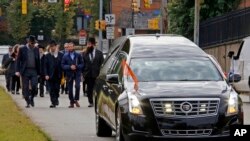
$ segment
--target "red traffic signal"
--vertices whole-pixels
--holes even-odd
[[[71,0],[64,0],[64,4],[69,5]]]

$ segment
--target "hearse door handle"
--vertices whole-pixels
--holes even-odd
[[[106,90],[107,90],[108,86],[107,85],[103,85],[103,89]]]

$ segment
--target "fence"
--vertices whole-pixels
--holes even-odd
[[[199,43],[200,47],[204,48],[205,47],[214,45],[219,44],[230,41],[241,39],[245,37],[250,35],[250,7],[248,8],[231,12],[225,15],[213,18],[203,22],[200,25],[200,39]]]

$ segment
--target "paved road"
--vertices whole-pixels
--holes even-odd
[[[23,107],[25,107],[25,102],[21,95],[12,95],[12,97],[21,109],[32,119],[34,123],[41,127],[45,132],[51,136],[54,141],[109,141],[113,141],[115,140],[114,136],[107,138],[102,138],[96,137],[95,132],[95,124],[94,109],[86,107],[88,106],[87,98],[81,95],[80,103],[81,107],[79,108],[70,109],[66,107],[69,105],[69,101],[67,95],[61,95],[59,100],[60,104],[57,108],[53,109],[49,108],[50,102],[48,94],[44,98],[36,97],[35,100],[35,107],[27,109]],[[249,101],[246,103],[244,103],[245,118],[245,124],[250,124],[250,108],[249,97],[243,96],[242,95],[243,101]],[[3,85],[5,84],[2,76],[0,76],[0,84]]]
[[[87,97],[84,97],[81,93],[80,102],[81,108],[68,108],[69,102],[67,95],[60,95],[59,101],[60,103],[59,107],[55,108],[49,108],[50,102],[48,94],[44,98],[38,97],[35,98],[35,108],[24,108],[26,104],[24,100],[21,95],[12,95],[12,97],[19,107],[31,118],[33,122],[44,130],[47,134],[51,136],[54,141],[113,141],[115,140],[114,136],[107,138],[100,138],[95,135],[95,120],[94,109],[88,107]],[[2,85],[6,84],[4,82],[3,76],[0,76],[0,84]]]

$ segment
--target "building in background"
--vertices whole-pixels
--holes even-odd
[[[137,34],[158,33],[160,33],[161,25],[161,11],[164,11],[162,7],[162,6],[166,5],[166,1],[164,0],[111,0],[110,3],[110,13],[115,14],[115,21],[116,19],[115,26],[115,37],[120,37],[118,36],[126,35],[126,29],[128,34],[128,30],[134,29],[134,33]],[[135,2],[138,9],[138,11],[133,10],[134,5],[131,4]],[[164,24],[162,27],[164,27],[163,30],[167,31],[166,30]],[[163,21],[162,23],[167,23]],[[165,20],[166,22],[166,17]]]

